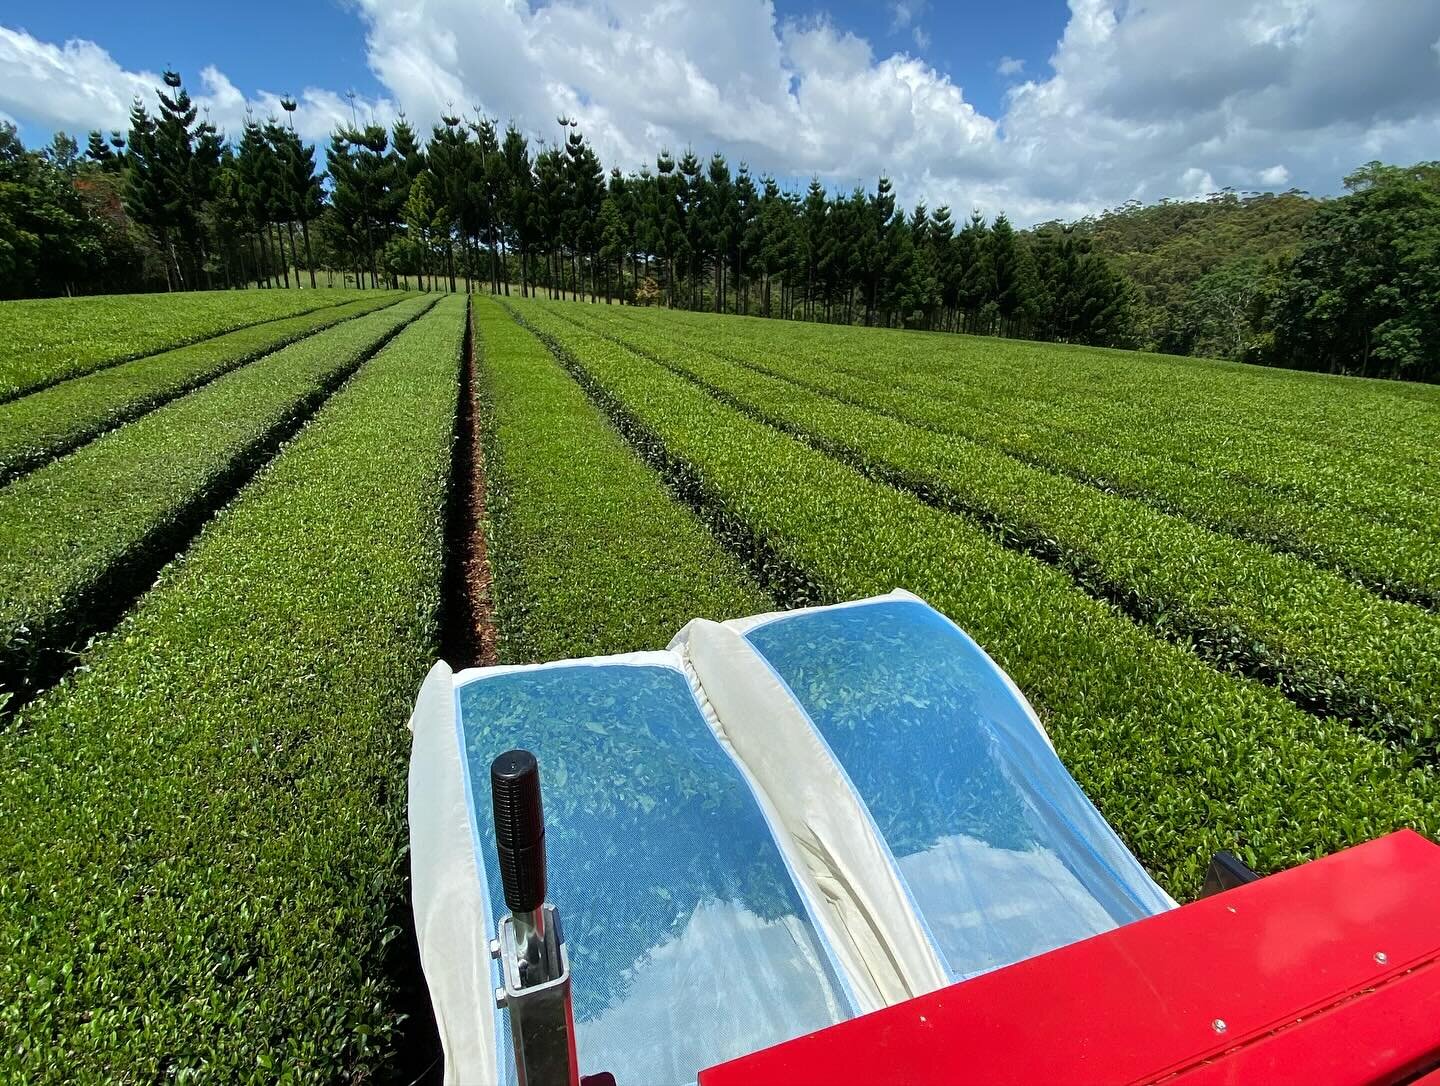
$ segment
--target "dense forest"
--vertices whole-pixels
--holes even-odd
[[[154,108],[136,100],[127,132],[90,132],[85,148],[62,132],[44,149],[26,150],[12,125],[0,124],[0,297],[236,287],[293,288],[337,283],[533,293],[844,323],[875,324],[1192,353],[1332,372],[1440,380],[1440,162],[1397,168],[1372,162],[1345,179],[1347,195],[1322,201],[1303,194],[1216,194],[1205,200],[1127,206],[1075,223],[1017,229],[1003,213],[988,222],[977,211],[958,219],[948,207],[902,207],[885,176],[869,191],[831,192],[816,178],[799,192],[714,154],[658,152],[653,169],[608,172],[573,120],[558,117],[559,139],[535,141],[482,115],[443,117],[425,139],[402,116],[392,128],[358,122],[334,133],[321,153],[293,131],[294,100],[281,101],[287,119],[248,120],[235,140],[201,119],[178,74],[166,71]]]

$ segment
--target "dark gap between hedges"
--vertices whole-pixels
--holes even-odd
[[[477,407],[478,386],[473,305],[467,304],[467,310],[451,478],[447,493],[445,554],[441,606],[441,655],[454,670],[497,663],[497,640],[491,593],[492,577],[487,551],[486,476],[480,417]]]
[[[485,532],[485,478],[476,405],[477,388],[473,307],[467,298],[466,323],[461,352],[450,476],[446,490],[439,631],[440,655],[454,670],[495,663],[495,634],[490,603],[490,585]],[[395,995],[394,1006],[401,1020],[395,1051],[395,1082],[416,1086],[438,1086],[444,1076],[443,1053],[427,982],[422,967],[414,918],[413,890],[405,847],[404,893],[388,915],[389,925],[400,933],[387,949],[386,968]]]
[[[220,368],[144,399],[136,400],[105,420],[93,431],[78,433],[69,440],[43,452],[18,458],[0,470],[0,488],[49,464],[97,440],[122,426],[156,410],[190,392],[195,391],[232,372],[287,347],[338,328],[361,317],[384,311],[399,303],[400,298],[374,309],[351,315],[333,324],[297,333],[266,344],[224,364]],[[92,371],[66,380],[81,380],[99,371]],[[187,344],[171,350],[182,350],[195,344]],[[125,360],[138,361],[155,354]],[[62,381],[45,387],[53,388],[66,382]]]
[[[0,393],[0,404],[13,402],[66,382],[80,379],[116,366],[191,346],[221,337],[238,331],[338,307],[356,299],[349,300],[318,306],[313,309],[239,324],[211,334],[180,342],[152,351],[144,351],[108,360],[92,369],[79,373],[55,376],[40,383],[9,394]]]
[[[756,373],[779,380],[827,398],[921,430],[968,441],[992,449],[1038,471],[1068,479],[1106,494],[1132,500],[1159,512],[1182,519],[1219,534],[1252,543],[1295,558],[1335,574],[1384,599],[1440,613],[1440,594],[1421,586],[1402,582],[1382,581],[1353,568],[1332,561],[1283,537],[1252,531],[1208,519],[1171,504],[1142,489],[1120,486],[1102,477],[1050,463],[1037,456],[1003,448],[988,442],[954,434],[934,425],[911,419],[893,410],[874,406],[819,384],[771,368],[711,346],[692,348]],[[566,315],[559,315],[568,322],[607,339],[663,366],[667,362],[618,335],[583,324]]]
[[[748,418],[795,439],[869,479],[908,494],[934,508],[967,519],[989,533],[1001,546],[1063,571],[1087,595],[1114,608],[1147,631],[1189,651],[1215,668],[1269,685],[1302,710],[1318,717],[1338,719],[1373,738],[1395,744],[1423,765],[1440,764],[1440,747],[1416,744],[1411,737],[1424,723],[1401,716],[1363,690],[1350,688],[1339,675],[1323,688],[1299,673],[1289,661],[1257,644],[1238,627],[1215,627],[1179,611],[1166,608],[1107,578],[1093,560],[1032,528],[1011,523],[940,485],[826,440],[798,426],[778,420],[651,352],[564,316],[568,323],[605,338],[680,377]],[[756,366],[749,366],[718,351],[707,352],[757,372],[790,380]],[[536,333],[556,352],[570,353],[542,333]],[[813,392],[829,394],[798,381],[789,381]],[[843,396],[831,397],[850,404]]]
[[[2,712],[11,715],[51,687],[78,665],[93,639],[111,629],[153,584],[161,569],[189,548],[206,522],[226,506],[238,493],[369,359],[426,311],[429,307],[380,336],[354,363],[335,373],[298,402],[278,422],[230,461],[214,480],[167,520],[153,526],[126,554],[120,556],[92,585],[69,600],[57,618],[30,631],[29,641],[0,646],[0,674],[15,684],[2,692],[12,695]]]

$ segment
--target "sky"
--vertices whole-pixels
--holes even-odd
[[[152,100],[161,70],[173,65],[218,126],[236,134],[248,109],[262,119],[277,112],[281,94],[298,96],[297,128],[318,141],[352,114],[389,123],[402,111],[424,131],[449,109],[483,112],[553,140],[558,114],[575,117],[608,164],[631,169],[653,160],[656,149],[715,151],[795,185],[815,174],[830,188],[848,189],[890,175],[902,202],[1008,214],[1020,224],[1081,216],[1134,199],[1191,198],[1222,189],[1340,192],[1343,175],[1372,158],[1401,163],[1440,157],[1440,4],[1433,0],[1015,0],[1005,2],[778,0],[555,0],[264,0],[193,6],[65,0],[9,0],[0,15],[0,117],[16,122],[28,144],[46,143],[52,131],[123,128],[133,95]]]

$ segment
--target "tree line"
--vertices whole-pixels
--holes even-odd
[[[653,167],[608,171],[573,119],[557,118],[559,137],[533,139],[482,114],[447,114],[424,136],[402,116],[391,126],[357,122],[336,129],[320,154],[293,130],[294,99],[281,99],[285,120],[247,118],[236,141],[201,117],[177,73],[167,70],[153,106],[135,101],[126,132],[91,132],[84,150],[62,132],[41,151],[26,151],[12,126],[0,126],[0,295],[17,296],[146,289],[291,288],[325,283],[546,295],[831,322],[917,328],[1200,353],[1333,371],[1432,379],[1440,375],[1433,286],[1440,191],[1434,163],[1403,170],[1374,164],[1348,179],[1349,196],[1324,202],[1298,194],[1119,209],[1097,218],[1017,230],[1007,217],[899,205],[890,180],[835,193],[814,179],[800,192],[716,154],[658,152]],[[1206,262],[1175,240],[1191,227],[1214,232],[1219,253]],[[1230,204],[1248,211],[1266,198],[1282,211],[1235,229]]]
[[[1150,350],[1217,357],[1335,373],[1431,381],[1440,380],[1440,161],[1403,167],[1371,162],[1344,178],[1346,196],[1322,200],[1295,189],[1281,194],[1219,192],[1203,200],[1127,205],[1076,224],[1095,246],[1116,261],[1134,290],[1134,344]]]
[[[41,152],[25,152],[11,127],[0,139],[0,159],[33,198],[15,217],[20,243],[0,271],[6,296],[128,289],[198,289],[316,285],[318,276],[378,288],[413,281],[423,289],[488,289],[818,320],[1025,336],[1088,343],[1124,343],[1129,331],[1129,292],[1120,274],[1071,228],[1018,232],[1003,214],[988,223],[976,212],[958,223],[948,207],[902,209],[885,176],[871,189],[832,194],[815,178],[804,192],[786,191],[775,177],[732,166],[723,155],[659,152],[653,168],[609,172],[573,120],[559,118],[560,138],[533,142],[512,123],[503,130],[489,117],[445,115],[424,139],[403,116],[392,127],[356,123],[333,132],[321,163],[288,122],[247,120],[238,140],[227,140],[197,109],[176,72],[167,71],[153,107],[134,102],[127,132],[91,132],[84,152],[62,132]],[[292,118],[296,103],[284,98],[281,109]]]

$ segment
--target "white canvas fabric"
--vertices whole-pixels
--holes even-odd
[[[469,800],[457,735],[452,670],[441,661],[434,666],[422,686],[409,724],[413,737],[408,787],[413,905],[421,960],[441,1039],[447,1085],[497,1083],[497,1013],[493,1000],[491,961],[488,949],[493,924],[470,829]]]
[[[773,672],[737,632],[705,619],[688,623],[677,641],[714,710],[711,718],[721,744],[732,750],[773,806],[783,831],[781,847],[794,855],[803,890],[822,905],[817,911],[839,959],[869,1011],[942,987],[949,979],[898,875],[896,865],[845,774]]]

